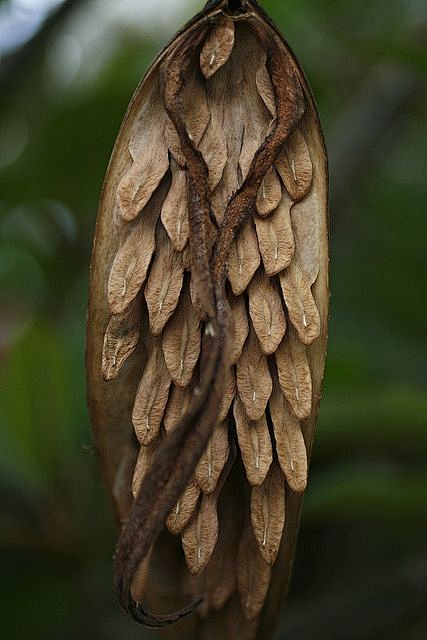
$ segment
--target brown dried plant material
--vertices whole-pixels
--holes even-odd
[[[259,550],[258,544],[255,539],[252,527],[248,525],[243,535],[241,540],[237,562],[237,572],[238,586],[241,600],[241,604],[246,618],[250,621],[255,619],[261,611],[267,595],[271,574],[271,567],[264,560]]]
[[[286,321],[281,296],[277,288],[277,284],[270,278],[269,279],[261,267],[249,286],[249,308],[250,316],[262,350],[265,355],[270,355],[275,353],[285,334],[286,330]]]
[[[304,420],[308,418],[311,413],[312,407],[312,383],[310,367],[308,362],[306,346],[297,338],[294,328],[290,327],[286,336],[276,353],[276,361],[280,386],[295,416],[300,420]]]
[[[199,640],[238,635],[247,640],[266,640],[278,614],[279,601],[289,578],[302,498],[307,479],[307,452],[311,447],[320,394],[326,344],[328,306],[327,177],[324,145],[313,100],[296,59],[254,0],[210,0],[205,10],[184,29],[160,55],[137,90],[116,143],[101,202],[92,264],[87,357],[90,409],[104,473],[122,528],[115,555],[114,587],[122,606],[137,622],[156,628],[168,625],[191,613],[198,601],[171,614],[155,615],[143,607],[146,595],[155,610],[165,611],[171,602],[183,602],[189,593],[205,598],[204,606],[170,636],[177,640]],[[236,445],[241,449],[243,464],[234,464]],[[290,489],[284,504],[284,473]],[[287,533],[279,545],[285,515]],[[183,545],[188,566],[181,561]],[[141,446],[137,459],[136,434]],[[176,535],[161,534],[165,527]],[[277,570],[270,572],[276,556]]]
[[[234,46],[234,39],[235,33],[233,19],[223,16],[217,20],[215,25],[212,29],[210,34],[206,40],[200,55],[200,65],[204,76],[208,79],[212,77],[229,59]]]
[[[259,190],[256,204],[257,212],[260,216],[264,217],[268,215],[277,208],[281,201],[282,197],[282,189],[278,173],[273,166],[266,175]]]
[[[233,322],[232,333],[232,340],[230,350],[230,362],[233,366],[239,360],[246,340],[249,334],[249,322],[245,302],[245,296],[243,295],[237,297],[231,294],[229,300]]]
[[[275,461],[271,467],[268,475],[262,485],[253,487],[251,495],[251,521],[254,533],[259,549],[264,560],[268,565],[272,566],[277,558],[281,542],[285,520],[285,488],[284,477],[281,469]]]
[[[234,367],[229,367],[224,373],[225,382],[224,383],[223,394],[221,400],[219,404],[218,412],[218,416],[219,422],[223,422],[227,418],[231,405],[236,394],[236,380],[235,371]]]
[[[253,223],[250,219],[242,228],[237,238],[230,251],[228,262],[228,276],[234,295],[238,296],[246,290],[261,261],[256,234]]]
[[[155,86],[141,113],[135,125],[129,148],[133,161],[131,168],[125,174],[117,187],[117,198],[122,218],[127,222],[135,219],[144,208],[159,185],[169,167],[168,151],[165,138],[166,116],[162,109],[158,90]]]
[[[183,417],[188,412],[193,396],[193,388],[191,384],[184,388],[172,384],[167,405],[165,411],[163,418],[165,428],[168,433],[173,431]]]
[[[116,256],[111,269],[108,282],[108,302],[112,314],[122,313],[138,294],[145,281],[155,246],[155,232],[156,224],[160,211],[151,206],[150,209],[142,219],[135,224],[121,246]]]
[[[256,75],[256,84],[259,94],[272,117],[275,118],[277,113],[276,102],[271,78],[267,69],[265,57],[263,57],[261,64],[258,69]]]
[[[284,193],[281,202],[275,211],[266,218],[255,216],[255,222],[258,239],[259,247],[265,270],[268,276],[272,276],[277,274],[284,270],[290,264],[295,252],[295,245],[290,213],[293,204],[288,195]]]
[[[269,403],[269,407],[274,429],[274,433],[276,442],[276,448],[280,465],[291,489],[298,493],[302,492],[306,489],[308,468],[306,447],[301,429],[300,423],[292,411],[278,384],[276,383]]]
[[[271,439],[265,414],[259,421],[250,421],[240,400],[236,399],[234,405],[234,415],[236,426],[238,441],[249,484],[252,486],[257,486],[263,483],[267,475],[273,459]]]
[[[218,539],[218,526],[217,497],[215,493],[210,495],[204,494],[201,501],[199,509],[185,529],[182,534],[182,542],[188,568],[193,575],[197,575],[201,573],[206,566],[210,559]]]
[[[208,125],[210,117],[209,107],[207,103],[206,86],[196,68],[194,67],[186,72],[185,85],[181,98],[181,108],[183,112],[187,132],[191,139],[198,145],[202,138]],[[180,140],[175,128],[169,117],[166,117],[166,123],[165,138],[170,151],[179,166],[184,169],[187,163],[182,151]]]
[[[102,374],[105,381],[109,381],[115,378],[119,373],[126,360],[132,355],[139,341],[142,312],[142,305],[141,300],[137,298],[123,313],[111,317],[105,334],[104,341],[102,359]]]
[[[183,171],[172,157],[170,163],[172,179],[170,188],[162,207],[161,214],[161,220],[175,249],[179,252],[183,251],[188,242],[189,236],[188,208],[187,187],[187,177],[185,171]]]
[[[239,92],[240,100],[240,116],[244,125],[243,143],[241,147],[239,165],[243,181],[248,176],[252,161],[256,153],[265,140],[270,127],[271,117],[258,90],[254,71],[258,66],[261,59],[265,61],[265,54],[259,40],[246,32],[247,45],[242,50],[241,72],[243,76],[242,83],[247,90]]]
[[[316,201],[316,193],[312,189],[309,194],[302,200],[293,205],[291,211],[292,229],[295,241],[295,261],[307,282],[311,285],[315,283],[318,277],[320,266],[321,242],[321,229]]]
[[[145,297],[149,315],[150,331],[155,336],[159,335],[174,312],[178,303],[183,283],[184,271],[181,255],[175,250],[167,235],[162,228],[157,235],[157,248],[155,257],[145,289]]]
[[[165,363],[161,346],[161,342],[158,340],[151,345],[151,349],[146,366],[137,391],[132,416],[132,420],[138,440],[143,445],[148,445],[153,441],[159,432],[160,427],[167,401],[171,382],[171,378]]]
[[[161,435],[160,433],[154,441],[147,445],[141,445],[134,471],[132,485],[132,491],[134,498],[136,497],[139,492],[142,482],[151,465],[154,454],[158,446]]]
[[[263,353],[259,341],[253,328],[251,328],[248,338],[243,349],[241,357],[237,364],[237,385],[239,396],[243,404],[246,413],[249,419],[255,421],[259,420],[263,417],[272,389],[272,382],[266,357]]]
[[[230,75],[224,92],[227,98],[223,105],[223,114],[222,119],[231,123],[227,137],[227,152],[226,161],[220,182],[212,194],[212,210],[219,227],[222,224],[226,208],[234,193],[238,190],[242,183],[241,177],[238,172],[239,160],[243,142],[244,124],[240,115],[240,98],[238,86],[233,81],[233,75]]]
[[[208,181],[210,189],[214,192],[221,180],[227,160],[227,140],[223,126],[223,113],[225,97],[225,88],[224,83],[218,80],[218,78],[213,78],[211,83],[208,84],[207,91],[207,96],[210,113],[210,120],[208,126],[200,144],[200,150],[208,169]]]
[[[311,345],[319,336],[321,331],[320,316],[311,288],[298,266],[292,262],[287,269],[280,274],[280,282],[284,298],[289,314],[290,319],[298,334],[299,338],[304,345]]]
[[[165,328],[163,334],[163,351],[166,364],[171,377],[173,381],[177,386],[186,387],[190,382],[199,357],[201,336],[199,319],[193,308],[187,286],[183,292],[176,312]]]
[[[297,202],[303,199],[307,194],[311,187],[313,177],[312,173],[313,169],[309,151],[303,135],[297,128],[286,142],[281,153],[276,159],[275,165],[292,200]]]
[[[225,465],[228,459],[229,453],[228,422],[223,422],[217,426],[195,470],[195,478],[199,486],[204,494],[210,494],[214,492],[217,487],[218,482]]]
[[[166,520],[166,525],[170,533],[174,535],[181,535],[188,524],[195,511],[201,493],[199,487],[195,481],[191,481],[187,486],[185,490],[175,506],[174,506]]]

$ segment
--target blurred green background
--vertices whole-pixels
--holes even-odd
[[[332,298],[329,351],[324,392],[292,588],[276,639],[321,640],[419,640],[427,638],[427,293],[425,283],[427,268],[427,8],[423,0],[267,0],[262,4],[276,21],[306,69],[319,105],[331,159],[331,276]],[[2,635],[6,640],[132,640],[146,636],[119,611],[111,590],[111,561],[115,532],[91,443],[84,388],[84,329],[90,252],[100,187],[118,127],[135,86],[159,48],[203,3],[189,0],[13,0],[0,0],[0,497],[0,588]]]

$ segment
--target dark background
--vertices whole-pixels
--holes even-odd
[[[331,160],[331,314],[329,350],[323,398],[291,594],[277,638],[307,640],[421,640],[427,638],[427,397],[426,393],[427,153],[427,9],[424,0],[267,0],[262,4],[278,24],[304,65],[318,102]],[[115,531],[92,448],[84,389],[84,330],[90,250],[101,184],[115,136],[134,87],[159,48],[202,3],[188,1],[96,0],[59,2],[54,0],[0,1],[0,421],[0,577],[2,637],[8,640],[132,640],[147,637],[118,610],[111,590],[111,560]]]

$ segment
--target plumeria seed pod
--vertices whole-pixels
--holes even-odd
[[[115,145],[101,197],[91,267],[87,338],[88,397],[94,436],[106,485],[121,528],[114,560],[114,584],[121,606],[139,623],[162,630],[167,637],[203,640],[233,638],[252,640],[270,637],[289,581],[320,396],[326,350],[328,311],[328,181],[326,152],[314,99],[295,56],[256,0],[211,0],[157,57],[134,94]]]

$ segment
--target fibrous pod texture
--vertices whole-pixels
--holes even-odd
[[[328,186],[326,152],[314,101],[301,68],[283,38],[255,0],[211,0],[159,55],[136,90],[116,142],[101,197],[91,269],[87,343],[88,396],[95,441],[109,493],[121,526],[114,562],[115,591],[123,608],[138,622],[185,640],[228,638],[258,639],[270,637],[289,578],[320,395],[326,349],[328,308]]]

